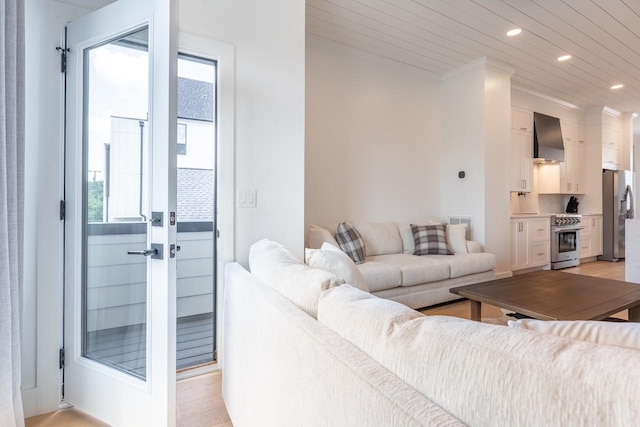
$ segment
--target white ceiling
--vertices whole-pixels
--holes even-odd
[[[621,112],[640,112],[640,0],[306,0],[306,32],[413,66],[438,75],[485,56],[507,63],[517,70],[511,80],[515,87],[560,99],[580,107],[607,106]],[[506,31],[518,26],[524,30],[518,37],[506,37]],[[559,63],[556,58],[567,53],[574,57],[568,61]],[[609,89],[615,83],[625,84],[624,88],[616,90]]]

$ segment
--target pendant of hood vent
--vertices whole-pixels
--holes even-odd
[[[534,136],[533,141],[534,163],[564,162],[564,146],[560,123],[558,118],[535,112],[534,113]]]

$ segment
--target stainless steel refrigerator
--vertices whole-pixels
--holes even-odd
[[[597,259],[608,261],[617,261],[625,258],[625,220],[634,218],[634,190],[635,174],[631,171],[625,171],[603,170],[603,186],[602,190],[603,198],[603,254]]]

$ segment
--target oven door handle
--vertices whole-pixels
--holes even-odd
[[[554,228],[553,231],[555,233],[570,231],[578,231],[584,229],[584,227],[572,227],[568,228]]]

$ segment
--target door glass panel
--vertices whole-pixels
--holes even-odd
[[[117,39],[84,50],[84,104],[83,126],[84,180],[83,229],[82,350],[83,356],[141,378],[146,378],[146,358],[147,282],[148,268],[146,255],[130,255],[128,251],[143,251],[148,248],[147,237],[149,152],[147,114],[149,110],[148,95],[149,78],[148,31],[146,27]]]
[[[216,62],[187,55],[179,55],[178,66],[177,204],[177,241],[180,248],[177,254],[177,370],[214,362],[215,338],[215,200],[215,182],[216,124],[215,120]]]

